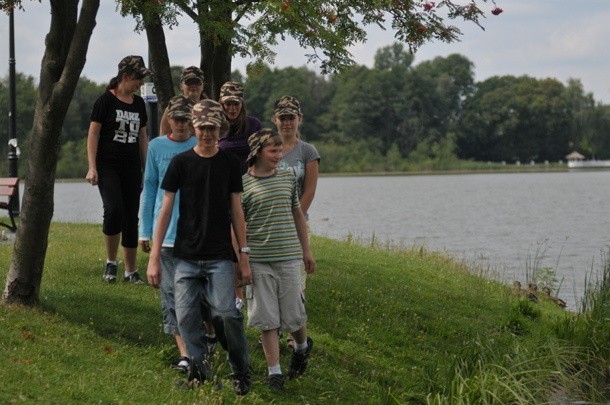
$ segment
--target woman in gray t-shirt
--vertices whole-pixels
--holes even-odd
[[[285,96],[275,101],[272,120],[283,140],[283,157],[277,169],[288,169],[292,170],[297,180],[299,197],[301,208],[306,220],[308,220],[308,211],[313,201],[317,185],[320,155],[314,146],[300,139],[299,127],[303,119],[299,101],[295,97]],[[301,265],[301,287],[303,298],[305,297],[306,278],[307,274]],[[287,339],[289,345],[294,346],[294,339],[290,334]]]
[[[275,101],[275,111],[272,119],[278,130],[283,140],[283,159],[279,166],[280,169],[291,169],[297,178],[301,208],[307,220],[308,217],[308,211],[313,201],[317,185],[318,175],[318,168],[320,160],[320,155],[314,146],[300,139],[299,131],[299,127],[302,122],[303,118],[300,108],[300,103],[295,97],[285,96]]]

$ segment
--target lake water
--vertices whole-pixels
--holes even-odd
[[[510,283],[514,280],[525,282],[526,268],[547,267],[554,269],[561,284],[559,296],[568,302],[570,308],[575,309],[584,289],[585,276],[598,273],[607,248],[610,225],[610,171],[584,171],[576,172],[399,176],[381,177],[320,177],[315,200],[310,212],[310,225],[314,234],[339,239],[354,238],[365,242],[374,236],[377,241],[406,246],[423,246],[431,250],[446,252],[453,257],[499,273],[502,279]],[[102,216],[101,200],[96,187],[83,183],[56,183],[54,221],[100,223]]]

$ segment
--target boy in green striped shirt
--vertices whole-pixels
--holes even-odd
[[[274,391],[283,389],[284,379],[279,362],[279,332],[289,332],[296,339],[287,375],[291,380],[304,373],[313,344],[312,338],[307,337],[306,322],[307,318],[301,288],[300,262],[305,262],[305,271],[311,274],[316,266],[309,247],[305,219],[300,207],[296,179],[291,171],[277,169],[282,157],[282,139],[276,131],[266,128],[251,135],[248,141],[251,151],[247,161],[249,168],[243,178],[242,204],[247,225],[247,239],[253,284],[246,286],[246,297],[248,305],[248,326],[261,330],[263,348],[268,365],[267,385]]]

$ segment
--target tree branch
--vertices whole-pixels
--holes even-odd
[[[198,15],[192,8],[188,6],[186,2],[183,0],[175,0],[175,4],[186,14],[194,21],[196,22],[199,16]]]

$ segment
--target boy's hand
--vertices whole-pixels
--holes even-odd
[[[151,285],[155,288],[159,288],[161,277],[159,259],[151,257],[149,260],[146,273],[148,282]]]
[[[313,257],[310,252],[307,252],[303,254],[303,261],[305,265],[305,271],[308,275],[314,272],[316,263]]]
[[[241,275],[241,284],[244,286],[253,284],[252,281],[252,275],[249,263],[249,261],[242,258],[239,262],[239,266]]]

